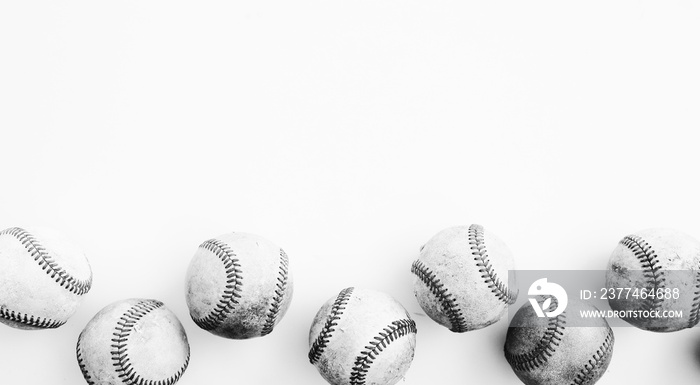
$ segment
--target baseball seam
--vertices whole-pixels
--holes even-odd
[[[527,372],[535,370],[548,361],[559,345],[562,338],[566,323],[566,311],[558,316],[548,320],[547,329],[535,348],[528,352],[521,354],[515,354],[505,351],[506,360],[514,370],[525,371]],[[552,298],[551,308],[559,307],[556,298]]]
[[[238,298],[241,298],[242,274],[241,266],[235,254],[225,242],[215,239],[210,239],[201,244],[199,247],[209,251],[214,254],[223,262],[226,274],[226,283],[225,288],[215,308],[209,314],[204,317],[198,318],[192,317],[193,321],[201,328],[205,330],[211,330],[216,328],[225,320],[227,316],[239,302]]]
[[[57,328],[63,325],[67,321],[61,321],[38,317],[31,316],[10,310],[4,307],[0,307],[0,316],[4,319],[22,324],[28,326],[48,329]]]
[[[78,364],[80,368],[82,375],[89,385],[96,385],[95,381],[93,381],[91,377],[84,361],[81,344],[83,336],[83,332],[81,332],[78,338],[78,341],[76,347],[76,353]]]
[[[571,385],[582,385],[586,383],[591,379],[590,375],[594,369],[598,367],[598,365],[605,361],[606,357],[610,355],[612,351],[614,343],[614,336],[612,330],[610,329],[607,334],[603,343],[588,362],[584,366],[575,377]]]
[[[324,326],[313,343],[308,354],[309,359],[312,364],[314,364],[320,359],[321,355],[329,342],[335,327],[339,323],[337,323],[351,297],[354,288],[352,287],[341,290],[331,307],[331,311],[327,317]]]
[[[90,290],[92,283],[92,277],[86,280],[80,280],[65,271],[53,258],[46,250],[44,246],[31,234],[27,231],[21,228],[13,227],[0,232],[0,235],[9,235],[14,237],[23,245],[30,255],[46,273],[62,287],[74,294],[78,295],[82,295],[86,293]]]
[[[700,271],[696,270],[695,273],[695,288],[694,295],[692,302],[691,312],[690,313],[688,327],[693,327],[699,323],[700,319]]]
[[[177,372],[167,379],[159,380],[149,380],[145,379],[136,373],[128,355],[128,338],[133,330],[137,322],[150,312],[163,306],[162,302],[154,300],[144,300],[138,302],[125,312],[120,318],[113,334],[111,355],[114,366],[119,378],[127,385],[172,385],[181,377],[188,365],[189,359],[189,352],[183,365]]]
[[[371,365],[379,354],[390,344],[395,340],[411,333],[416,333],[417,331],[415,322],[410,319],[403,319],[392,322],[374,337],[356,359],[355,363],[350,375],[350,385],[366,385],[366,376]]]
[[[658,257],[652,247],[642,238],[636,235],[627,235],[619,243],[631,250],[640,263],[643,270],[643,274],[649,284],[653,286],[653,292],[656,293],[658,289],[663,287],[665,281],[664,272],[661,268]],[[660,296],[654,296],[654,298],[647,297],[644,301],[645,310],[653,310],[659,308],[664,300]]]
[[[468,237],[471,250],[477,265],[484,281],[499,300],[504,302],[509,305],[515,303],[518,294],[517,290],[513,291],[508,288],[506,283],[500,280],[490,262],[484,239],[484,230],[481,225],[473,224],[469,227],[468,233]]]
[[[270,308],[268,312],[266,321],[262,328],[261,335],[264,336],[270,333],[273,329],[277,318],[279,314],[287,285],[289,268],[288,267],[289,263],[287,254],[280,248],[280,264],[276,287]]]
[[[436,297],[442,308],[445,312],[451,324],[450,330],[454,332],[464,332],[468,330],[468,326],[456,299],[448,290],[436,275],[420,260],[415,260],[412,265],[411,272],[417,276],[429,289],[432,294]]]

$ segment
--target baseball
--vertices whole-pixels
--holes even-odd
[[[186,369],[189,361],[190,349],[184,329],[176,316],[159,301],[147,299],[129,299],[116,302],[104,308],[91,319],[79,336],[76,349],[77,360],[82,373],[89,385],[145,385],[150,384],[171,385],[177,382]]]
[[[12,327],[23,329],[46,329],[59,327],[67,322],[82,301],[83,296],[90,290],[92,283],[92,273],[89,263],[82,251],[63,236],[54,230],[44,228],[27,230],[16,227],[0,231],[0,321]]]
[[[280,321],[289,307],[293,293],[293,282],[287,255],[282,249],[271,242],[257,235],[242,233],[229,233],[206,241],[200,245],[191,262],[186,276],[186,298],[192,320],[201,328],[219,336],[235,339],[244,339],[268,335]]]
[[[657,228],[644,230],[625,236],[614,249],[608,263],[606,277],[606,286],[610,288],[623,288],[622,295],[607,299],[612,309],[625,312],[624,320],[641,329],[659,332],[671,332],[695,326],[700,318],[700,242],[686,234],[670,229]]]
[[[409,368],[414,355],[415,347],[416,325],[402,305],[389,295],[378,291],[348,287],[327,301],[317,313],[310,328],[308,359],[331,385],[393,385],[401,379]]]
[[[589,326],[567,326],[567,313],[574,317],[580,310],[598,310],[589,304],[570,300],[566,310],[558,316],[549,318],[539,318],[529,302],[525,303],[514,316],[507,332],[504,350],[506,359],[519,379],[527,385],[547,385],[562,384],[591,385],[598,381],[607,369],[613,353],[614,337],[612,330],[604,318],[600,318],[587,320]],[[554,309],[557,305],[555,300],[550,307]],[[542,304],[541,297],[538,304]]]
[[[505,313],[508,305],[514,303],[517,297],[517,290],[511,290],[508,286],[508,270],[514,269],[513,257],[505,243],[479,225],[474,224],[470,226],[460,226],[448,228],[435,235],[421,248],[419,258],[413,262],[411,271],[414,275],[414,293],[421,307],[431,319],[455,332],[463,332],[483,328],[497,322]]]

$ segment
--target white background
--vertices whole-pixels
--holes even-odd
[[[96,312],[113,301],[133,297],[161,299],[182,320],[190,339],[192,359],[180,384],[220,384],[325,383],[307,358],[308,328],[319,306],[346,286],[374,288],[392,294],[414,315],[418,326],[416,357],[402,384],[519,384],[503,356],[506,320],[479,331],[455,335],[424,316],[413,295],[410,266],[420,246],[443,227],[479,222],[511,247],[519,269],[602,269],[620,237],[646,227],[671,226],[700,238],[700,157],[697,138],[700,100],[700,5],[691,1],[589,1],[576,6],[559,2],[367,1],[301,1],[192,2],[170,1],[4,1],[0,6],[0,227],[44,225],[58,229],[83,246],[94,273],[94,287],[70,322],[57,330],[30,332],[0,326],[2,383],[47,384],[83,384],[74,351],[78,333]],[[231,230],[260,234],[287,250],[296,282],[292,308],[270,336],[246,341],[224,340],[201,330],[190,320],[184,297],[184,274],[200,242]],[[700,329],[660,335],[631,328],[617,328],[614,357],[600,384],[697,383],[700,378]]]

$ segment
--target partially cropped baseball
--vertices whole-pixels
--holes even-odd
[[[470,226],[460,226],[448,228],[435,235],[421,248],[419,258],[413,262],[411,270],[414,276],[414,294],[421,307],[430,318],[454,332],[464,332],[483,328],[496,322],[502,318],[510,304],[514,303],[517,297],[517,291],[508,287],[508,271],[514,269],[513,256],[505,243],[479,225],[474,224]]]
[[[613,251],[609,260],[606,278],[606,287],[623,289],[622,295],[609,298],[609,303],[612,309],[625,312],[624,320],[641,329],[659,332],[672,332],[695,326],[700,318],[700,242],[692,237],[676,230],[664,228],[642,230],[623,237]]]
[[[530,303],[526,302],[515,314],[508,329],[504,350],[506,359],[516,375],[526,385],[556,385],[560,384],[591,385],[597,382],[609,366],[613,351],[614,333],[604,318],[586,320],[586,326],[570,325],[567,317],[576,317],[580,311],[596,311],[596,308],[586,303],[578,302],[570,300],[566,310],[561,314],[552,318],[539,318]],[[554,303],[552,309],[557,308]]]
[[[219,336],[235,339],[244,339],[268,335],[284,316],[290,305],[293,293],[293,281],[287,254],[275,244],[257,235],[242,233],[229,233],[206,241],[200,245],[191,261],[186,278],[186,298],[191,317],[199,327]]]
[[[92,285],[92,272],[86,257],[79,247],[58,232],[47,228],[25,229],[14,227],[0,231],[0,321],[10,326],[23,329],[45,329],[56,328],[66,323],[75,312]]]
[[[187,338],[182,325],[175,315],[159,301],[150,299],[127,299],[110,304],[97,313],[89,322],[79,336],[76,349],[77,359],[81,372],[89,385],[144,385],[148,384],[171,385],[178,381],[188,366],[190,350]]]
[[[378,291],[350,287],[343,290],[336,296],[329,299],[316,314],[310,329],[308,358],[326,381],[333,385],[393,385],[403,378],[410,366],[414,355],[416,340],[416,325],[402,305],[389,295]]]

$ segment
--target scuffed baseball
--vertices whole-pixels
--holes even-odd
[[[92,284],[92,272],[88,261],[83,252],[63,235],[56,231],[48,228],[25,229],[14,227],[0,231],[0,321],[10,326],[22,329],[43,329],[56,328],[64,324],[74,313]]]
[[[293,282],[287,255],[282,249],[271,242],[257,235],[242,233],[229,233],[206,241],[199,246],[189,266],[186,279],[186,298],[192,320],[201,328],[219,336],[235,339],[244,339],[268,335],[284,316],[289,307],[293,293]]]
[[[377,291],[350,287],[343,290],[324,304],[313,319],[309,335],[309,360],[329,383],[335,385],[393,385],[403,378],[410,366],[415,352],[416,325],[402,305],[389,295]]]
[[[514,316],[508,329],[504,349],[506,359],[517,376],[524,384],[533,385],[582,384],[591,385],[598,381],[607,369],[613,353],[614,333],[604,318],[586,320],[588,326],[571,326],[567,324],[567,316],[576,317],[579,311],[596,311],[596,307],[570,299],[566,310],[555,318],[539,318],[529,302],[525,303]],[[556,302],[550,308],[556,308]],[[542,304],[542,298],[537,302]]]
[[[700,318],[700,242],[692,237],[676,230],[664,228],[656,228],[639,231],[622,238],[613,251],[608,263],[606,277],[606,288],[630,288],[632,293],[608,299],[611,308],[632,316],[622,318],[636,327],[646,330],[660,332],[671,332],[695,326]],[[665,311],[682,312],[682,317],[663,316]],[[640,295],[642,289],[646,294]]]
[[[517,291],[508,287],[508,271],[514,269],[513,257],[505,243],[479,225],[474,224],[470,226],[460,226],[447,228],[436,234],[421,248],[419,258],[413,262],[411,271],[414,275],[414,294],[421,307],[430,318],[454,332],[463,332],[483,328],[496,322],[502,318],[510,304],[514,303],[517,297]]]
[[[88,384],[103,385],[144,384],[172,385],[178,381],[188,366],[190,350],[187,338],[182,325],[174,314],[159,301],[150,299],[128,299],[113,303],[104,308],[91,319],[79,336],[76,349],[77,360],[82,373]]]

